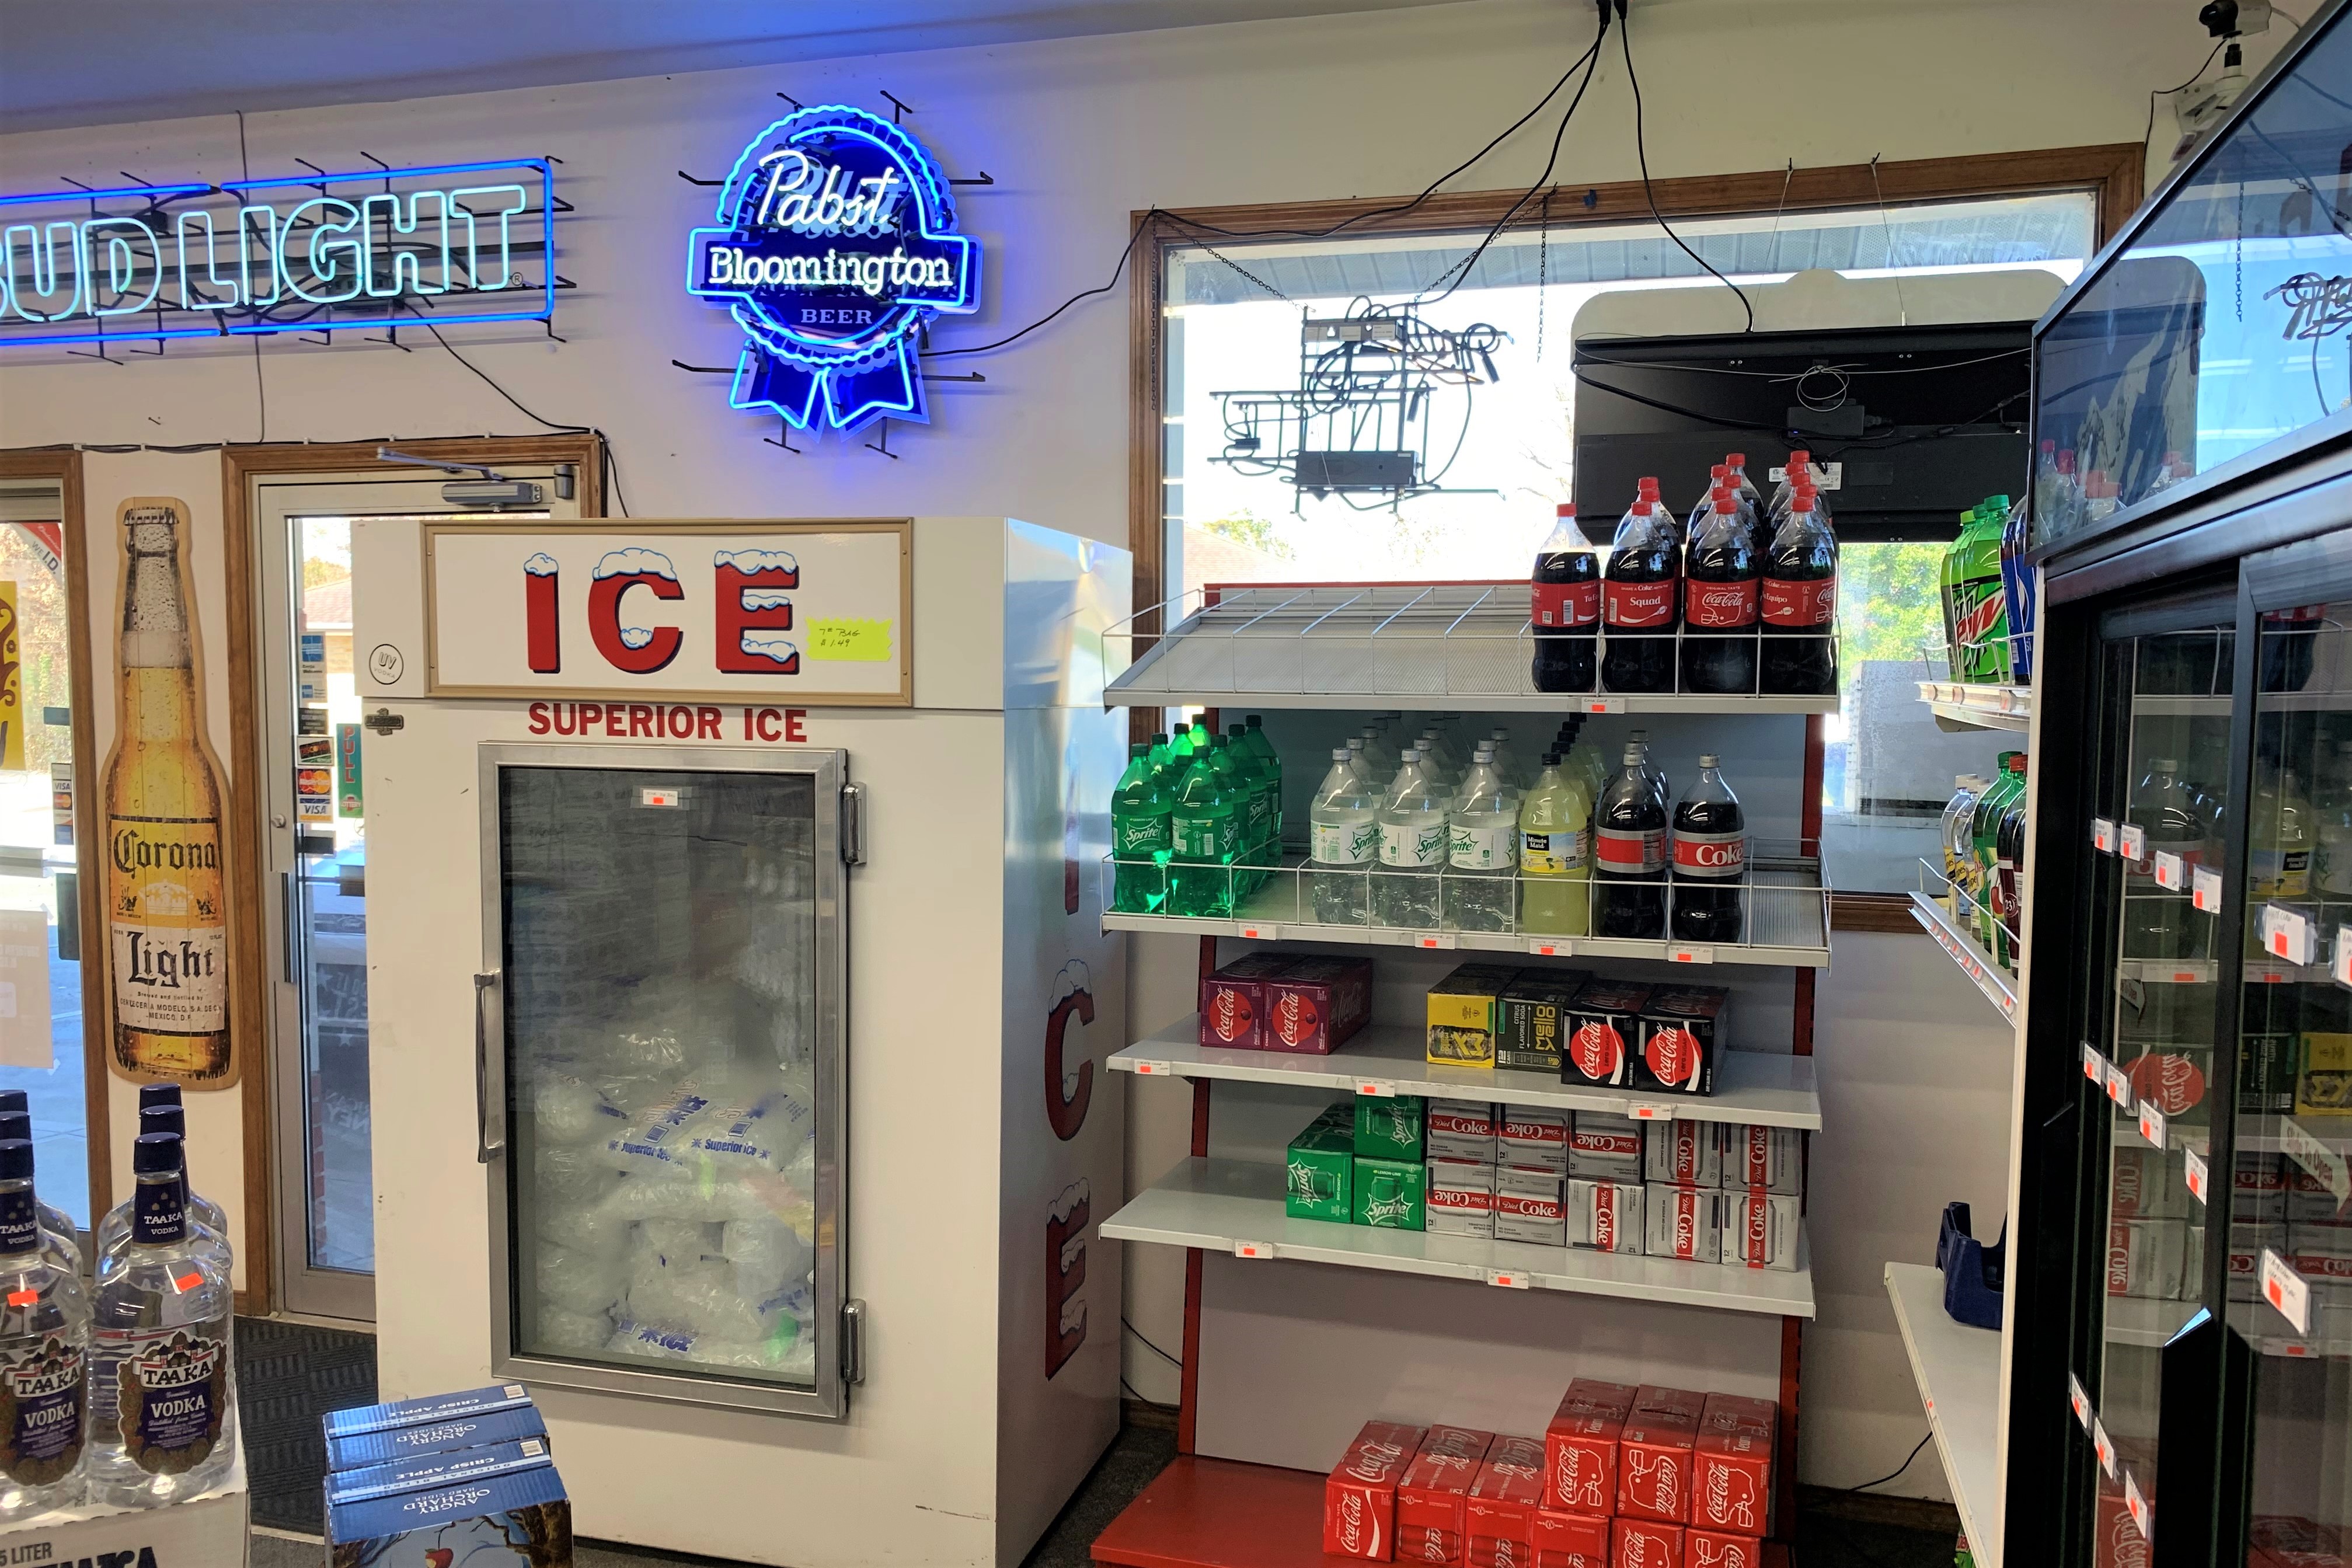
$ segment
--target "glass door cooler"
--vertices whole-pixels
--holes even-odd
[[[2041,583],[2028,973],[2007,1381],[2005,1560],[2123,1568],[2328,1568],[2352,1562],[2352,24],[2325,6],[2037,327],[2031,555]]]

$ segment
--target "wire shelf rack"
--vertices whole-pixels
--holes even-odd
[[[1515,582],[1379,584],[1258,585],[1198,590],[1147,608],[1109,628],[1106,641],[1128,654],[1128,666],[1106,691],[1108,705],[1292,708],[1374,708],[1433,703],[1493,711],[1830,713],[1839,710],[1837,694],[1779,695],[1752,692],[1624,691],[1555,692],[1537,691],[1530,678],[1536,640],[1528,616],[1528,584]],[[1685,643],[1740,641],[1758,646],[1754,633],[1716,634],[1664,627],[1648,640],[1673,644],[1673,668],[1679,672]],[[1605,631],[1596,638],[1596,656],[1605,658],[1610,638]]]
[[[1794,843],[1751,842],[1748,877],[1739,880],[1526,878],[1514,871],[1472,873],[1435,866],[1423,870],[1328,867],[1291,856],[1276,864],[1194,865],[1108,857],[1102,861],[1105,929],[1445,949],[1461,948],[1554,956],[1622,956],[1690,963],[1828,967],[1828,888],[1817,858],[1800,855]],[[1736,936],[1676,936],[1672,917],[1677,895],[1733,894],[1741,914]],[[1663,911],[1663,924],[1647,935],[1609,934],[1608,901],[1627,894],[1641,895]]]
[[[1979,937],[1979,904],[1969,892],[1925,860],[1919,862],[1919,889],[1911,894],[1914,918],[1958,965],[1981,994],[2012,1022],[2019,1004],[2014,975],[1994,952],[1988,951]]]

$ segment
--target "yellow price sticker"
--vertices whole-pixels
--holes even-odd
[[[858,662],[886,662],[892,657],[891,624],[888,620],[849,617],[814,619],[809,626],[807,655],[814,661]]]

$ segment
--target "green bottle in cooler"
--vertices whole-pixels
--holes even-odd
[[[1154,766],[1150,744],[1130,745],[1130,763],[1115,788],[1112,804],[1114,868],[1112,909],[1121,912],[1146,913],[1160,911],[1166,899],[1173,800],[1162,783],[1162,770]]]
[[[1171,913],[1183,916],[1215,917],[1229,915],[1233,909],[1232,867],[1239,848],[1238,820],[1229,768],[1221,773],[1213,765],[1211,752],[1194,755],[1177,789],[1171,816],[1172,884],[1169,901]]]
[[[1244,874],[1244,887],[1254,889],[1266,879],[1264,871],[1255,868],[1268,864],[1267,847],[1273,837],[1274,796],[1265,767],[1247,738],[1249,733],[1245,725],[1237,721],[1228,727],[1223,754],[1233,765],[1240,792],[1236,805],[1241,816],[1240,833],[1243,864],[1255,868]]]
[[[1246,742],[1266,781],[1270,795],[1272,814],[1270,847],[1275,851],[1268,863],[1278,864],[1283,839],[1282,767],[1279,754],[1264,731],[1261,714],[1247,715]]]
[[[2000,544],[2006,517],[1981,504],[1965,515],[1963,529],[1946,553],[1942,580],[1951,631],[1951,670],[1956,680],[1979,684],[2010,684],[2011,678],[2006,595],[2001,569]]]
[[[1989,953],[2006,942],[1990,913],[1997,871],[1999,825],[2010,804],[2022,792],[2023,773],[2014,769],[2022,753],[2005,751],[1998,755],[1996,779],[1979,796],[1971,823],[1971,857],[1974,863],[1974,906],[1971,911],[1973,934]]]

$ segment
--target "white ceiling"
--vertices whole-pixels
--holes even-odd
[[[1412,6],[1441,0],[0,0],[0,131],[17,131],[625,78],[839,57]]]

